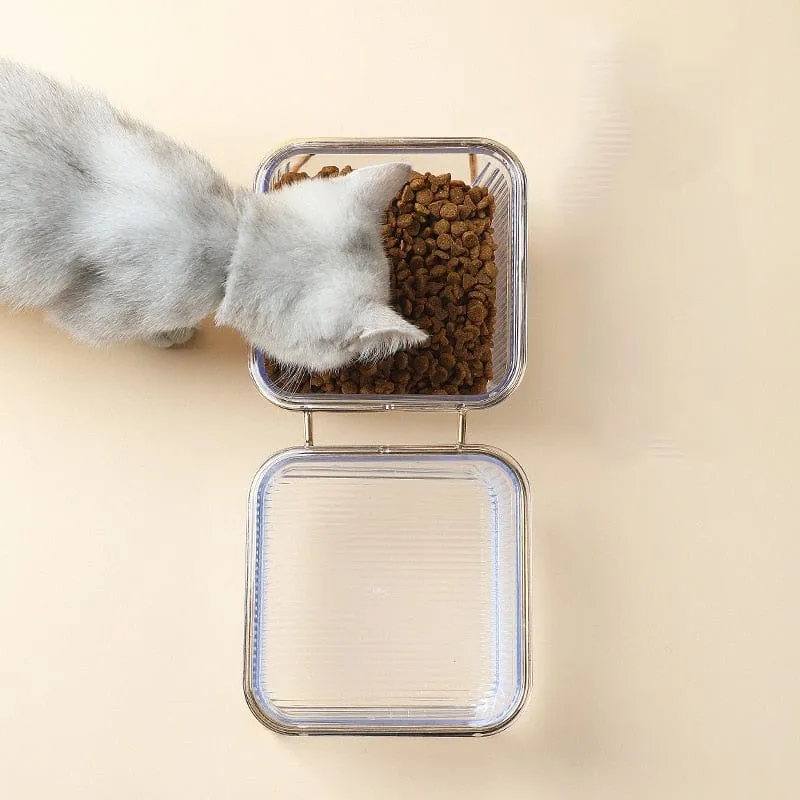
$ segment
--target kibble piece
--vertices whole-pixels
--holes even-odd
[[[467,315],[470,320],[475,323],[482,323],[486,318],[487,314],[487,310],[484,304],[478,301],[473,301],[468,305]]]
[[[427,206],[434,200],[433,192],[427,188],[423,188],[417,191],[416,196],[416,202],[422,205]]]
[[[458,207],[454,204],[450,202],[445,202],[441,208],[441,215],[443,219],[450,220],[454,220],[458,218],[459,214]]]
[[[444,251],[450,250],[453,244],[453,240],[451,236],[447,233],[441,233],[437,238],[437,244],[440,249]]]
[[[476,234],[472,231],[468,231],[463,234],[462,239],[462,243],[465,248],[469,249],[479,244],[479,240]]]
[[[465,197],[465,193],[463,189],[459,187],[452,187],[451,185],[449,193],[449,198],[454,204],[459,205],[463,204]]]

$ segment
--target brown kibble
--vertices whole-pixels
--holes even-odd
[[[440,249],[446,251],[450,249],[453,244],[453,240],[449,233],[443,233],[437,237],[437,244]]]
[[[449,371],[443,367],[439,366],[434,369],[431,375],[431,385],[436,386],[440,385],[446,381],[449,376]]]
[[[416,195],[416,202],[421,204],[427,206],[434,200],[433,192],[427,188],[421,188]]]
[[[445,202],[441,209],[441,214],[442,218],[449,220],[456,220],[459,214],[458,207],[454,204],[449,202]]]
[[[484,304],[478,301],[472,301],[468,306],[467,313],[468,319],[475,323],[480,324],[486,319],[487,314],[487,310]]]
[[[480,187],[475,186],[469,189],[468,194],[473,203],[477,204],[483,197],[483,193]]]
[[[467,231],[462,237],[462,243],[465,248],[469,249],[479,244],[478,236],[472,231]]]
[[[413,358],[411,362],[412,369],[418,374],[422,374],[426,373],[430,366],[430,361],[429,357],[423,354],[420,354]]]
[[[495,199],[482,187],[469,187],[449,175],[412,172],[408,183],[400,189],[387,210],[381,230],[392,270],[390,278],[392,307],[426,332],[430,338],[418,348],[403,351],[375,364],[352,364],[341,370],[321,375],[308,375],[302,378],[296,394],[333,393],[360,395],[421,394],[450,395],[483,393],[492,377],[492,343],[496,318],[495,293],[497,271],[491,225]],[[307,172],[287,172],[274,183],[278,187],[309,179]],[[349,173],[351,168],[322,167],[313,178],[321,179]],[[280,367],[267,361],[269,379],[279,384],[283,373]]]

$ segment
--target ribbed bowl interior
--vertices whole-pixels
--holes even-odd
[[[251,565],[252,575],[251,684],[253,700],[269,723],[291,732],[359,729],[377,732],[400,730],[479,732],[494,729],[516,713],[525,690],[525,576],[524,569],[525,487],[517,470],[497,455],[482,451],[451,453],[324,453],[312,448],[281,454],[264,466],[254,485]]]

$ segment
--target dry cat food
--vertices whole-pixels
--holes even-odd
[[[400,313],[430,335],[429,342],[412,350],[400,352],[377,364],[356,363],[334,372],[307,376],[297,390],[301,393],[476,395],[485,392],[492,375],[491,347],[496,313],[496,271],[492,225],[494,199],[484,187],[469,186],[447,174],[414,173],[389,206],[383,230],[386,250],[392,266],[392,304]],[[304,172],[286,172],[275,188],[312,177]],[[332,177],[350,172],[351,168],[323,167],[314,178]],[[280,387],[281,367],[267,361],[268,375]]]

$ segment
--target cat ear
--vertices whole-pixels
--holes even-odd
[[[402,349],[415,346],[424,343],[428,338],[427,334],[422,331],[387,306],[374,305],[368,308],[360,316],[357,322],[355,332],[355,342],[363,354],[388,355]]]
[[[362,203],[376,212],[383,213],[403,186],[408,180],[412,169],[409,164],[401,163],[390,163],[356,169],[343,178]]]

